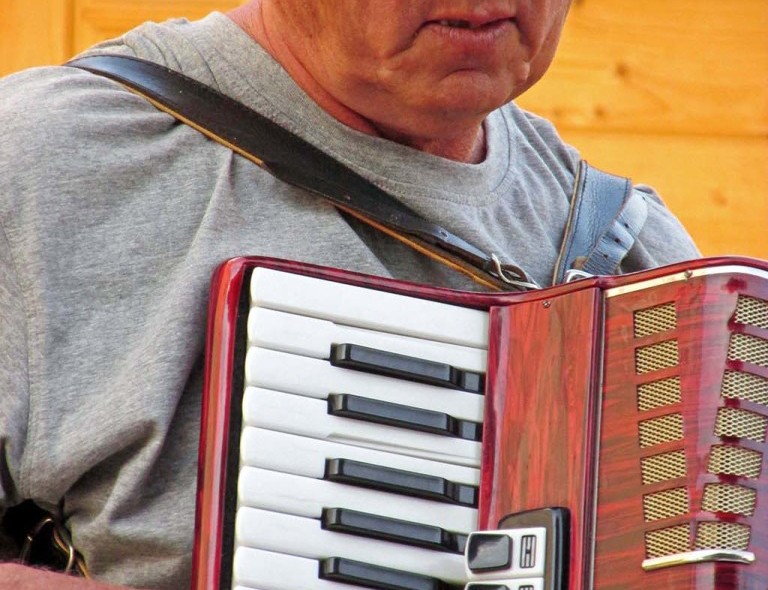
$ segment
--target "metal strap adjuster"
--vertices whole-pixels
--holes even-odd
[[[495,253],[491,253],[490,258],[493,264],[493,274],[505,283],[518,289],[523,290],[537,290],[541,288],[534,280],[529,278],[525,272],[520,268],[516,266],[508,264],[502,264]]]
[[[85,578],[90,578],[87,568],[83,559],[76,550],[66,529],[58,520],[51,516],[45,516],[37,524],[25,537],[19,557],[21,563],[29,563],[34,545],[46,529],[50,528],[50,540],[45,540],[67,560],[62,573],[78,575]]]

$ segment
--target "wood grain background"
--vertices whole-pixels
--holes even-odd
[[[655,187],[691,232],[705,255],[738,254],[768,259],[768,33],[768,0],[673,0],[575,0],[558,56],[544,80],[517,101],[522,106],[554,121],[564,138],[580,149],[584,157],[597,166]],[[99,40],[112,37],[141,22],[180,16],[198,18],[213,10],[227,10],[241,2],[237,0],[0,0],[0,76],[28,66],[59,63]]]

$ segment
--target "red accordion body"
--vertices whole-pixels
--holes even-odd
[[[483,294],[444,290],[271,259],[241,258],[223,264],[212,285],[200,467],[193,588],[200,590],[231,585],[230,509],[238,466],[231,403],[242,383],[237,377],[238,315],[242,313],[244,284],[253,267],[266,267],[320,279],[488,311],[490,318],[477,530],[496,529],[507,516],[547,508],[564,508],[570,517],[561,543],[565,552],[558,590],[638,590],[647,588],[704,589],[768,589],[768,482],[763,461],[768,423],[768,264],[748,259],[707,259],[619,277],[598,277],[526,294]]]

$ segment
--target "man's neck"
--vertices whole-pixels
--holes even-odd
[[[358,131],[377,137],[382,137],[427,153],[453,160],[468,163],[480,163],[485,159],[486,151],[485,133],[482,125],[475,129],[446,138],[428,138],[408,136],[387,130],[360,115],[339,101],[322,87],[307,69],[285,41],[283,36],[270,29],[268,25],[269,15],[264,13],[264,5],[259,2],[252,2],[230,12],[229,17],[267,51],[288,73],[295,82],[326,112],[342,123]]]

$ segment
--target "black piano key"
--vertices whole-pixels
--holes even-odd
[[[332,557],[320,561],[319,578],[336,582],[356,585],[377,590],[462,590],[464,586],[454,585],[433,577],[410,573],[338,557]]]
[[[450,481],[441,477],[416,473],[345,459],[334,458],[326,460],[325,475],[326,480],[395,493],[476,508],[478,501],[478,492],[477,487]]]
[[[336,532],[361,536],[452,553],[463,554],[467,539],[467,535],[448,531],[439,527],[397,519],[341,508],[325,508],[322,515],[321,524],[324,529]]]
[[[460,369],[447,364],[352,344],[344,343],[332,345],[330,359],[331,365],[402,379],[481,394],[485,391],[485,377],[483,373]]]
[[[347,394],[330,394],[328,398],[328,413],[332,415],[436,434],[480,442],[482,438],[482,425],[474,422],[458,419],[444,413],[368,398]]]

